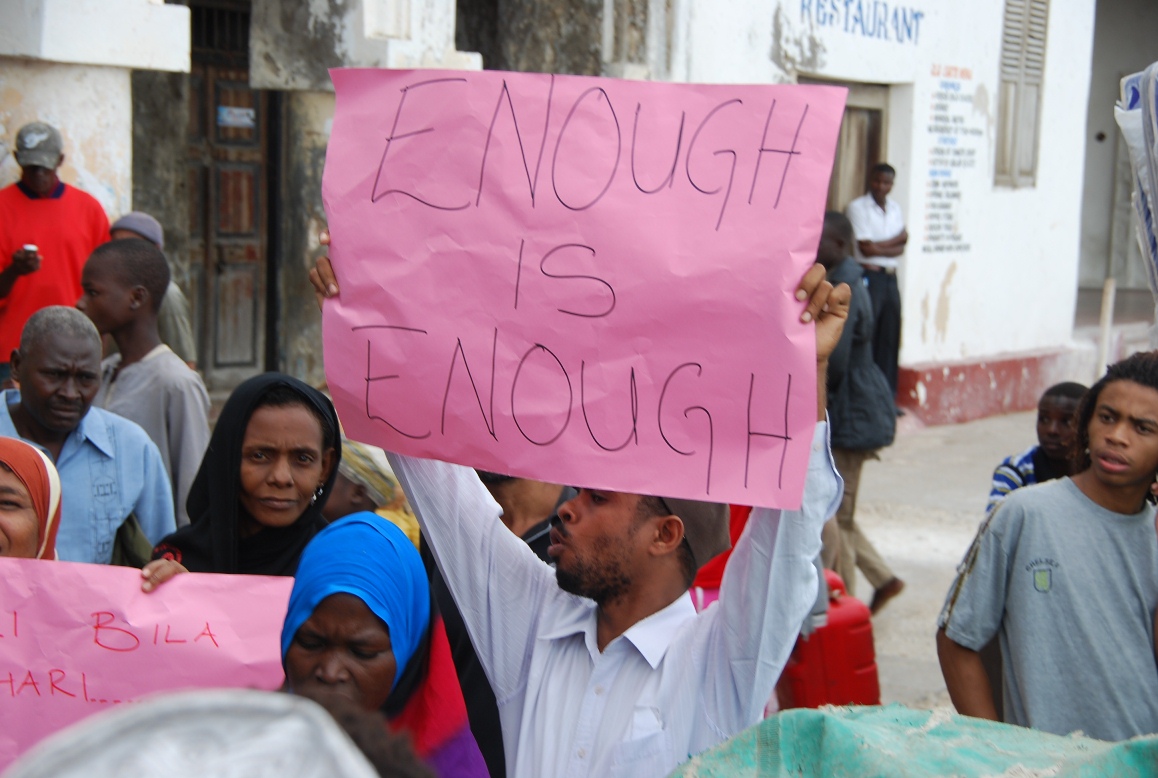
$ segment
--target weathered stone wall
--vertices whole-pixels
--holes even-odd
[[[186,172],[186,128],[188,124],[188,75],[153,71],[134,71],[131,75],[133,128],[132,153],[132,209],[151,213],[162,225],[165,232],[165,250],[175,281],[188,292],[190,279],[189,238],[190,210],[188,184]]]
[[[308,278],[308,271],[326,250],[318,242],[318,235],[327,223],[321,199],[321,183],[326,150],[334,108],[333,93],[296,91],[286,93],[284,101],[285,134],[287,145],[281,187],[282,217],[275,229],[279,230],[281,255],[274,258],[278,263],[278,290],[280,305],[278,335],[279,363],[282,370],[314,385],[319,385],[325,380],[321,346],[321,319]]]
[[[507,70],[596,75],[601,74],[602,0],[565,0],[545,4],[534,0],[503,0],[499,9],[500,50]]]
[[[265,88],[319,90],[331,88],[327,69],[343,66],[345,19],[350,13],[346,0],[330,0],[325,6],[325,13],[317,13],[312,3],[289,2],[254,2],[252,7],[250,43],[251,51],[251,79],[254,85]]]
[[[602,71],[603,0],[560,0],[548,3],[535,0],[459,0],[455,45],[461,50],[476,51],[482,54],[484,67],[488,69],[591,75],[600,75]]]

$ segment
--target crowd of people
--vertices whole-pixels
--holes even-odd
[[[859,570],[870,581],[874,614],[905,588],[854,520],[862,466],[894,440],[899,307],[895,271],[908,237],[899,210],[888,197],[895,171],[885,164],[871,170],[870,191],[842,213],[826,212],[816,260],[796,289],[801,326],[816,329],[817,426],[800,510],[738,509],[693,500],[567,487],[382,452],[347,439],[331,400],[319,390],[280,372],[257,375],[234,389],[210,432],[208,394],[197,370],[184,295],[170,276],[161,224],[137,211],[110,225],[94,200],[56,178],[64,150],[56,129],[34,122],[16,135],[21,180],[0,194],[0,352],[5,356],[0,435],[0,556],[140,566],[142,591],[163,598],[165,582],[187,572],[295,577],[280,641],[286,692],[323,704],[369,756],[383,750],[370,731],[403,733],[410,745],[386,748],[392,768],[417,756],[438,776],[659,775],[760,721],[818,590],[817,558],[854,590]],[[1158,549],[1153,505],[1158,464],[1158,351],[1125,359],[1090,389],[1070,382],[1049,388],[1038,407],[1039,445],[998,465],[987,514],[946,601],[935,638],[950,695],[959,712],[1064,734],[1076,730],[1111,740],[1158,732],[1158,665],[1155,661]],[[333,269],[323,257],[310,274],[320,302],[341,294]]]

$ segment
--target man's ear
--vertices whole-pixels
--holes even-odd
[[[684,526],[682,520],[678,516],[670,515],[658,517],[651,546],[653,554],[657,556],[661,556],[672,553],[680,547],[684,538]]]
[[[10,369],[13,376],[15,378],[19,370],[19,366],[21,362],[21,355],[19,349],[13,349],[10,355]]]
[[[130,289],[130,305],[133,310],[140,310],[151,304],[151,296],[148,290],[142,285],[136,285]]]

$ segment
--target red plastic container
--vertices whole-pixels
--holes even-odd
[[[815,708],[825,704],[842,705],[875,705],[881,703],[870,612],[866,605],[854,597],[848,596],[843,582],[839,576],[830,570],[825,570],[830,596],[826,624],[807,637],[800,636],[778,683],[777,692],[781,709],[797,707]]]

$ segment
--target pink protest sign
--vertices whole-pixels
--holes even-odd
[[[798,323],[803,307],[792,294],[815,255],[846,90],[831,87],[690,85],[497,72],[336,70],[337,107],[322,186],[341,298],[325,304],[323,345],[330,389],[348,434],[388,449],[556,483],[789,508],[799,504],[816,409],[813,327]]]
[[[41,739],[85,717],[158,691],[186,688],[219,687],[278,688],[284,677],[281,666],[279,638],[293,580],[288,578],[194,574],[176,576],[151,595],[140,591],[140,571],[131,568],[0,558],[0,706],[5,724],[0,730],[0,769]]]

